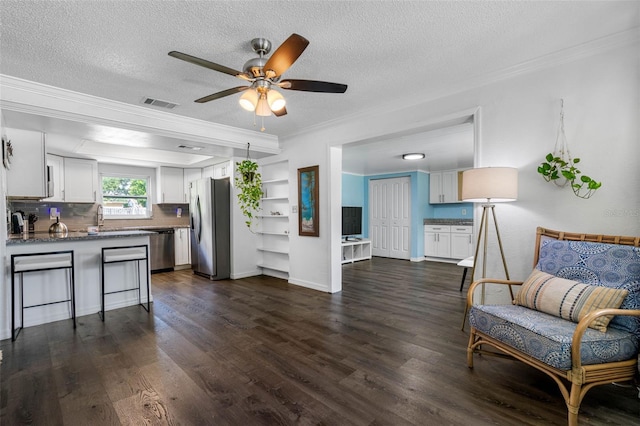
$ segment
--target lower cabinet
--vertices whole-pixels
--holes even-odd
[[[474,248],[472,230],[472,226],[451,226],[451,258],[458,259],[463,259],[474,255],[474,251],[473,253]]]
[[[425,256],[430,257],[438,257],[449,258],[451,255],[451,241],[450,226],[442,226],[426,225],[424,228],[424,246]]]
[[[176,228],[175,231],[174,243],[175,245],[175,266],[182,266],[191,264],[190,248],[190,235],[189,228]]]
[[[473,226],[440,225],[424,225],[424,253],[425,257],[433,257],[451,259],[463,259],[473,255]]]

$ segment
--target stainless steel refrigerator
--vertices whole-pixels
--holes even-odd
[[[230,275],[230,183],[229,178],[223,179],[205,178],[190,182],[190,207],[191,257],[192,268],[194,273],[208,278],[212,280],[228,279]]]

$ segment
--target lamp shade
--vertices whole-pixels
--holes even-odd
[[[263,93],[258,100],[255,112],[257,114],[256,115],[265,117],[271,115],[271,110],[267,102],[266,97]]]
[[[240,97],[239,102],[240,106],[244,109],[248,111],[255,111],[258,101],[258,94],[256,90],[250,89],[245,91],[245,93]]]
[[[270,89],[267,94],[267,100],[270,107],[272,111],[278,111],[285,107],[286,103],[285,99],[280,93],[273,89]]]
[[[518,180],[518,172],[516,168],[504,167],[488,167],[467,170],[462,173],[462,200],[469,202],[502,202],[515,201],[517,198]]]

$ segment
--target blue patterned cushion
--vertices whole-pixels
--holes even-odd
[[[471,308],[469,315],[470,324],[478,330],[531,356],[551,366],[565,371],[571,369],[571,344],[572,336],[577,324],[555,316],[517,305],[476,305]],[[640,340],[633,334],[610,326],[606,333],[588,328],[583,337],[581,349],[581,360],[584,365],[597,364],[627,360],[637,356],[640,349]]]
[[[542,237],[539,255],[539,259],[536,269],[563,278],[588,284],[620,289],[626,289],[629,293],[620,306],[623,309],[640,309],[640,247],[592,242],[560,241],[547,237]],[[615,316],[608,326],[633,332],[640,338],[640,317]]]

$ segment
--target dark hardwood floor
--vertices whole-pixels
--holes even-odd
[[[474,370],[466,368],[467,333],[460,330],[465,294],[459,292],[461,269],[455,265],[376,258],[343,267],[343,292],[331,295],[289,285],[284,281],[263,276],[233,281],[212,282],[183,271],[152,275],[154,300],[152,315],[137,306],[107,312],[105,324],[95,315],[80,317],[74,333],[69,320],[24,329],[15,343],[5,339],[0,345],[5,357],[0,368],[0,425],[140,425],[144,424],[221,425],[566,425],[566,407],[554,382],[534,369],[510,360],[476,358]],[[640,402],[635,388],[607,385],[591,389],[582,403],[580,419],[582,425],[640,425]]]

